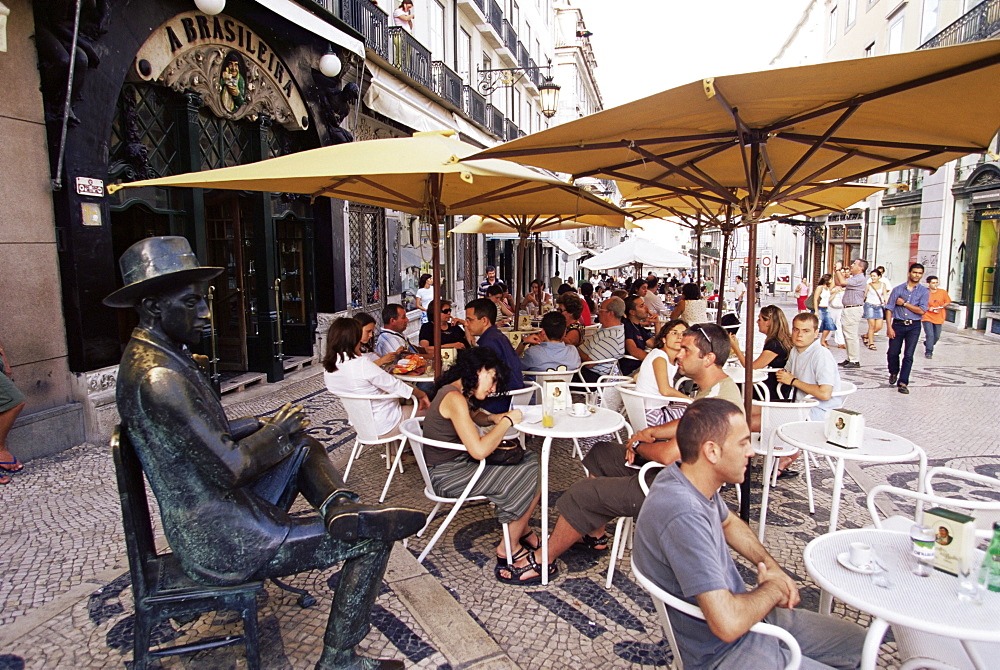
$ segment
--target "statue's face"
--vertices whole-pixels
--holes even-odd
[[[200,340],[203,329],[209,325],[209,311],[205,296],[207,286],[203,283],[193,283],[162,293],[155,302],[159,308],[160,326],[164,335],[176,342],[189,345],[196,345]]]

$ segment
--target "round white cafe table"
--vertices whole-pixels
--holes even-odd
[[[745,381],[745,368],[740,365],[727,365],[723,366],[723,370],[736,384],[743,384]],[[768,375],[768,371],[763,369],[754,369],[752,373],[752,382],[755,384],[765,381]]]
[[[803,421],[784,424],[777,429],[777,437],[781,440],[806,451],[832,459],[834,476],[828,533],[837,529],[846,459],[874,463],[891,463],[919,461],[918,490],[922,492],[927,459],[926,454],[921,448],[909,440],[895,434],[865,426],[861,447],[853,449],[843,448],[826,441],[824,421]]]
[[[934,569],[930,577],[918,577],[910,571],[910,542],[909,534],[881,529],[849,529],[823,535],[810,541],[804,551],[804,564],[811,578],[829,595],[874,617],[868,629],[860,668],[871,670],[875,668],[880,644],[889,625],[903,626],[919,632],[960,640],[977,668],[997,667],[997,658],[981,659],[971,643],[1000,642],[1000,593],[985,591],[981,604],[962,602],[957,597],[957,578]],[[872,575],[853,572],[842,566],[837,559],[838,554],[849,550],[850,542],[863,542],[871,545],[893,585],[890,589],[875,586]]]
[[[584,417],[576,417],[562,410],[553,412],[554,425],[550,428],[544,427],[541,422],[522,422],[515,425],[514,429],[526,434],[544,437],[541,454],[541,535],[542,557],[542,584],[548,584],[549,551],[548,546],[549,527],[548,522],[548,490],[549,486],[548,475],[552,441],[556,438],[573,439],[596,437],[617,432],[626,425],[623,415],[605,408],[598,408],[597,412]]]

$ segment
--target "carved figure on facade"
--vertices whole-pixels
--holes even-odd
[[[341,127],[341,123],[350,116],[352,108],[358,101],[360,89],[353,81],[341,86],[337,81],[323,75],[318,71],[313,69],[313,84],[308,93],[317,101],[319,114],[327,129],[325,144],[330,145],[351,142],[356,138],[351,132]]]
[[[106,32],[106,22],[108,15],[108,0],[81,0],[78,33],[75,46],[73,40],[77,3],[72,0],[53,0],[43,3],[36,3],[36,48],[38,52],[41,83],[45,101],[46,122],[61,122],[65,107],[65,99],[71,64],[73,59],[71,104],[68,113],[70,125],[77,125],[80,121],[74,108],[82,99],[85,81],[88,71],[97,68],[100,62],[97,43]]]

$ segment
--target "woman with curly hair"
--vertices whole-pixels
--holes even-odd
[[[560,294],[556,300],[556,307],[563,315],[567,323],[567,329],[562,341],[569,345],[578,347],[583,341],[584,327],[580,320],[583,312],[584,303],[578,294],[571,292]]]
[[[483,459],[487,458],[501,443],[507,430],[523,418],[520,410],[491,414],[479,408],[488,396],[506,393],[507,368],[494,351],[484,346],[459,351],[457,362],[436,381],[434,399],[427,412],[423,427],[424,435],[434,440],[464,444],[466,452],[425,446],[424,456],[434,490],[441,496],[456,497],[465,489]],[[537,454],[529,450],[519,464],[512,465],[486,465],[470,496],[486,496],[495,505],[497,521],[508,524],[511,538],[519,538],[521,547],[513,546],[509,564],[503,540],[497,545],[495,575],[500,582],[519,585],[540,584],[542,571],[531,551],[539,546],[539,540],[529,527],[529,521],[540,500],[539,476],[540,466]],[[493,428],[484,434],[480,433],[480,426]]]

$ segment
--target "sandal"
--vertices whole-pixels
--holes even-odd
[[[601,553],[608,549],[609,541],[607,535],[603,534],[600,538],[596,538],[589,535],[584,535],[580,541],[574,543],[573,547],[579,549],[583,549],[594,552]]]
[[[15,456],[13,461],[5,462],[0,462],[0,469],[13,473],[14,472],[18,472],[22,470],[24,466],[19,461]]]
[[[533,545],[527,541],[534,533],[533,531],[530,531],[519,538],[519,545],[526,550],[531,551],[535,551],[540,548],[540,544]]]
[[[502,583],[522,586],[535,585],[540,585],[542,581],[542,569],[535,558],[533,552],[522,549],[512,557],[512,562],[516,562],[522,558],[526,558],[528,562],[526,566],[518,567],[506,564],[506,558],[502,565],[498,564],[495,569],[496,579]],[[553,579],[558,573],[558,569],[555,563],[549,565],[549,580]],[[533,576],[522,579],[522,575],[532,571],[537,573]],[[504,576],[503,571],[508,572],[509,576]]]
[[[869,341],[868,343],[867,341],[867,347],[871,350],[876,350],[876,346],[874,342]]]
[[[11,483],[12,480],[10,476],[4,475],[0,475],[0,485],[5,485]]]

